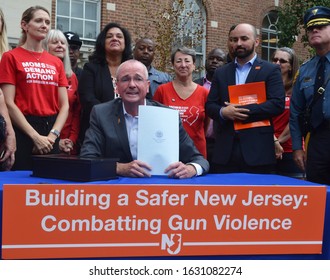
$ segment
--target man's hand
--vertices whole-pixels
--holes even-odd
[[[165,170],[165,173],[168,173],[168,177],[173,178],[177,178],[181,179],[186,178],[190,178],[196,175],[197,172],[194,166],[190,164],[185,164],[181,162],[171,163]]]
[[[297,166],[304,172],[305,172],[306,157],[306,153],[302,150],[296,150],[294,151],[293,152],[293,159]]]
[[[224,119],[228,119],[233,121],[236,120],[244,121],[245,120],[249,117],[248,116],[249,109],[243,108],[242,109],[241,105],[229,103],[230,102],[225,102],[226,107],[222,107],[221,113],[224,118]]]
[[[116,171],[117,175],[123,176],[126,177],[151,177],[150,173],[147,171],[151,171],[151,166],[143,162],[138,160],[134,160],[134,161],[127,163],[117,163]]]

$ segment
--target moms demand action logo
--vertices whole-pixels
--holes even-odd
[[[166,234],[162,234],[161,249],[162,250],[166,250],[169,254],[174,255],[179,253],[181,249],[182,237],[182,235],[180,234],[169,234],[171,235]]]

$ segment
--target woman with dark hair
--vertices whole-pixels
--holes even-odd
[[[0,82],[7,106],[10,117],[16,134],[17,148],[13,170],[32,170],[32,154],[37,154],[42,155],[52,153],[59,153],[59,137],[68,115],[69,106],[66,87],[68,85],[63,64],[60,60],[43,49],[42,43],[49,31],[51,23],[50,18],[50,14],[46,8],[39,6],[32,6],[23,13],[21,21],[22,36],[18,47],[3,54],[0,69]]]
[[[81,145],[84,138],[85,132],[89,126],[89,118],[92,107],[97,104],[106,102],[118,97],[115,90],[116,80],[115,78],[117,69],[121,63],[131,58],[132,58],[131,37],[127,30],[116,23],[108,23],[100,33],[97,38],[94,52],[89,56],[89,62],[85,64],[83,70],[79,84],[78,90],[83,111],[81,123],[80,138]]]
[[[275,149],[277,161],[276,170],[277,174],[299,178],[303,176],[299,168],[295,164],[293,160],[291,137],[289,127],[289,117],[290,113],[289,110],[294,78],[298,70],[299,66],[298,58],[293,49],[287,47],[283,47],[275,50],[272,57],[272,62],[279,65],[285,90],[285,109],[283,113],[273,118],[274,135]]]
[[[208,90],[202,86],[193,82],[192,74],[195,69],[196,54],[195,50],[184,47],[175,50],[171,56],[171,60],[175,73],[175,78],[170,82],[159,86],[156,91],[153,99],[172,108],[179,110],[181,119],[184,127],[190,137],[193,141],[196,147],[203,156],[207,159],[206,142],[205,134],[209,121],[205,113],[205,105],[208,94]]]

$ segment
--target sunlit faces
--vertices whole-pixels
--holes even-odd
[[[37,40],[43,40],[46,36],[50,28],[50,18],[48,14],[48,13],[43,10],[38,10],[33,14],[33,18],[28,22],[26,22],[22,21],[21,26],[26,33],[31,37]]]
[[[126,101],[131,102],[137,102],[143,104],[145,96],[148,92],[149,88],[148,73],[144,65],[138,61],[130,60],[123,63],[118,70],[117,81],[117,90],[124,102]]]
[[[108,30],[106,34],[105,44],[105,48],[106,52],[118,52],[122,53],[124,51],[125,47],[125,40],[123,32],[118,28],[117,27],[113,27]]]
[[[288,52],[277,50],[274,55],[273,62],[273,63],[281,65],[280,66],[282,74],[286,74],[293,69],[290,63],[290,55]]]
[[[55,39],[48,42],[48,52],[53,55],[59,57],[62,61],[65,56],[65,54],[67,46],[65,41],[59,39]]]
[[[195,69],[195,64],[191,55],[185,54],[182,53],[178,51],[175,55],[173,65],[175,72],[176,75],[179,76],[188,76],[192,75],[192,74]]]

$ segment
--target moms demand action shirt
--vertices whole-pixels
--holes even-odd
[[[63,64],[61,60],[45,51],[41,53],[27,50],[21,47],[18,47],[3,54],[0,67],[0,84],[13,84],[16,88],[15,103],[24,115],[43,116],[48,116],[57,114],[59,110],[58,101],[58,87],[67,87],[67,79],[65,73]]]

